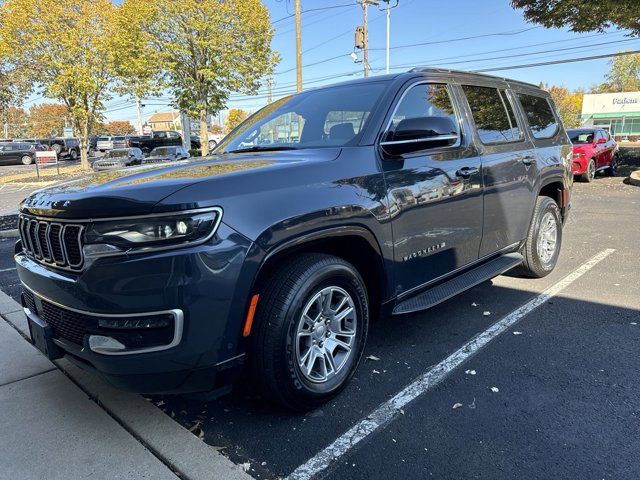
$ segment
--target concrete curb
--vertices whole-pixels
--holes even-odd
[[[103,382],[97,375],[84,371],[64,359],[53,362],[102,408],[142,444],[179,474],[180,478],[188,480],[253,480],[253,478],[232,462],[173,420],[154,405],[139,395],[117,390]],[[0,290],[0,314],[5,321],[10,324],[28,338],[28,325],[20,305]]]
[[[636,171],[632,172],[629,177],[629,182],[631,185],[640,186],[640,169]]]
[[[0,238],[15,238],[19,237],[19,233],[17,229],[11,229],[7,230],[4,230],[0,231]]]

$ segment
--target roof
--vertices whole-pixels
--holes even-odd
[[[179,112],[169,112],[155,113],[148,119],[148,123],[171,122],[175,121],[175,120],[180,118]]]

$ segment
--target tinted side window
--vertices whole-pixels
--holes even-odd
[[[463,85],[462,87],[472,112],[477,131],[481,141],[485,144],[519,141],[521,137],[521,133],[516,121],[515,116],[504,91],[500,92],[497,88],[477,86]]]
[[[554,136],[558,128],[558,125],[548,100],[544,98],[525,94],[517,94],[526,115],[534,137],[537,138],[548,138]]]
[[[393,115],[391,122],[385,137],[391,139],[394,131],[400,121],[410,118],[429,117],[449,117],[456,126],[457,132],[459,135],[459,125],[447,87],[443,84],[420,84],[412,87],[408,90],[402,99]]]

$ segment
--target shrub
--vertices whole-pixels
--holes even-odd
[[[193,148],[189,150],[191,157],[199,157],[203,154],[201,154],[201,151],[202,150]]]
[[[632,142],[638,142],[639,136],[635,135],[630,135],[629,137],[629,141]]]

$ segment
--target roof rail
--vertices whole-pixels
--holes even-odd
[[[497,78],[507,82],[517,83],[538,88],[540,87],[532,83],[512,79],[508,78],[469,71],[457,70],[453,69],[430,67],[426,66],[424,67],[415,67],[409,70],[408,73],[415,73],[419,72],[430,73],[441,73],[458,74],[462,74],[481,77],[492,78],[494,79]]]

